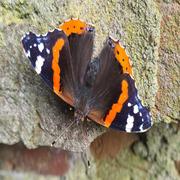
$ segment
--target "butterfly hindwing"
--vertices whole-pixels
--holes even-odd
[[[152,125],[152,123],[150,115],[148,109],[142,105],[141,101],[138,96],[137,90],[135,86],[135,83],[132,77],[127,74],[123,74],[121,84],[124,80],[124,82],[127,82],[127,88],[128,92],[127,93],[128,97],[126,101],[124,102],[120,112],[116,112],[116,115],[114,119],[110,125],[111,128],[114,128],[122,131],[131,132],[143,132],[149,129]],[[107,116],[106,118],[105,116],[105,122],[106,120]],[[122,83],[121,86],[122,88]]]
[[[92,108],[97,110],[97,111],[101,112],[102,116],[105,115],[106,112],[116,100],[117,97],[120,93],[120,85],[119,87],[120,81],[120,76],[122,72],[122,69],[119,65],[117,61],[115,60],[115,56],[113,50],[109,45],[110,44],[106,44],[102,50],[98,58],[99,62],[99,69],[95,79],[95,82],[93,84],[91,95],[88,102],[92,107]]]

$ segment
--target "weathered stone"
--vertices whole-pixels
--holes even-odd
[[[103,160],[95,156],[97,179],[101,180],[112,179],[119,179],[120,176],[122,180],[131,179],[137,180],[139,179],[156,180],[169,179],[176,180],[179,178],[178,169],[177,163],[180,158],[179,150],[180,148],[180,140],[179,142],[180,133],[177,126],[167,126],[164,122],[164,124],[154,126],[151,131],[143,135],[143,141],[140,136],[140,143],[137,141],[136,150],[134,149],[134,145],[127,149],[122,149],[116,157],[114,158],[108,154],[106,156]],[[102,152],[106,150],[103,148]],[[111,148],[113,149],[113,145]]]
[[[156,103],[157,111],[159,112],[159,116],[157,116],[161,121],[170,122],[175,122],[180,121],[180,89],[179,91],[180,83],[180,48],[179,44],[180,40],[179,32],[180,17],[179,19],[180,13],[180,3],[172,2],[168,4],[164,3],[159,3],[159,7],[163,16],[161,24],[161,35],[159,53],[160,57],[158,61],[158,74],[157,74],[159,89],[156,98]]]

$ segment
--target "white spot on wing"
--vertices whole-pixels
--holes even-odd
[[[39,56],[37,56],[37,59],[35,63],[35,70],[37,73],[38,74],[42,73],[41,72],[41,70],[45,60],[43,57]]]
[[[134,105],[133,110],[134,114],[137,114],[139,111],[138,105]]]
[[[21,41],[27,36],[23,35],[23,38],[22,36]]]
[[[144,131],[143,126],[143,124],[141,124],[139,128],[140,132],[143,132]]]
[[[49,54],[50,54],[50,50],[46,48],[46,52]]]
[[[37,47],[37,44],[35,42],[33,46],[36,47]]]
[[[30,45],[30,48],[32,48],[32,45]]]
[[[43,43],[39,43],[41,44],[38,44],[38,48],[40,52],[42,52],[44,48],[44,44]]]
[[[30,50],[29,50],[25,53],[28,58],[32,55],[30,55]]]
[[[133,105],[130,103],[127,104],[129,108],[130,107]]]
[[[142,117],[142,113],[140,111],[139,115]]]
[[[130,115],[129,114],[127,120],[126,129],[125,127],[126,132],[131,132],[132,129],[134,124],[133,125],[134,121],[134,117]]]

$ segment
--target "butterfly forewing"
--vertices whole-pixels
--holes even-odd
[[[71,69],[67,65],[71,58],[68,39],[64,32],[57,29],[55,29],[55,30],[44,35],[37,35],[31,32],[26,34],[23,38],[22,41],[23,47],[26,55],[29,59],[36,72],[40,75],[47,84],[55,93],[66,101],[71,104],[73,104],[73,87],[72,89],[73,82],[71,78],[72,77],[71,73]],[[65,79],[64,74],[67,74],[68,77],[70,77],[67,84]],[[63,65],[65,66],[61,66],[61,61],[67,63]],[[67,85],[71,84],[71,86]]]

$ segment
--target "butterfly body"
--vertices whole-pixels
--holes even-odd
[[[61,98],[66,102],[75,108],[75,119],[84,120],[85,117],[95,121],[104,126],[128,132],[144,132],[152,126],[152,121],[147,108],[143,106],[138,96],[133,77],[131,63],[129,58],[125,50],[119,42],[110,37],[108,39],[98,57],[93,62],[92,60],[94,36],[94,26],[86,23],[78,19],[71,19],[62,24],[55,30],[44,35],[36,35],[31,32],[23,37],[22,42],[24,50],[36,72],[40,75],[49,87]]]

